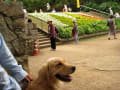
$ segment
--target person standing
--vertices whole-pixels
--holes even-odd
[[[109,9],[110,15],[114,15],[112,8],[110,7]]]
[[[26,9],[23,9],[24,15],[25,25],[28,21],[28,14]]]
[[[47,11],[50,11],[51,6],[50,5],[48,2],[46,6],[47,7]]]
[[[118,12],[116,12],[114,16],[118,19],[120,19],[120,16]]]
[[[75,37],[76,44],[80,43],[79,42],[78,31],[78,26],[75,19],[74,21],[73,19],[73,23],[74,25],[72,30],[74,31],[71,31],[75,33],[74,34],[73,36]]]
[[[32,35],[31,31],[33,28],[34,27],[31,19],[28,18],[27,28],[26,33],[28,35]]]
[[[113,15],[112,14],[108,20],[107,25],[109,28],[108,40],[112,39],[109,37],[112,35],[114,35],[114,39],[118,39],[116,37],[116,29],[115,20]]]
[[[48,26],[48,33],[50,37],[51,43],[51,48],[54,52],[56,49],[56,32],[55,28],[56,28],[52,23],[52,21],[49,21],[47,22]]]
[[[28,82],[32,81],[31,75],[30,77],[27,72],[23,70],[22,66],[20,64],[19,66],[16,60],[8,48],[4,40],[2,35],[0,33],[0,90],[21,90],[21,88],[19,84],[18,83]],[[6,72],[7,69],[11,74],[11,76],[7,74],[9,73]]]

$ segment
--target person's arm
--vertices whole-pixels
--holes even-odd
[[[48,25],[48,32],[49,38],[51,36],[50,27],[50,25]]]
[[[17,61],[16,60],[13,55],[12,55],[5,42],[1,34],[0,35],[0,63],[2,66],[3,67],[7,70],[11,72],[12,76],[19,82],[22,80],[28,75],[27,72],[24,71],[21,65],[18,65]]]
[[[50,34],[50,26],[48,24],[48,34]]]

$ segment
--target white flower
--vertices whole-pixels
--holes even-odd
[[[29,15],[33,16],[46,22],[50,20],[54,22],[52,23],[55,24],[56,26],[65,27],[69,25],[64,24],[60,21],[57,19],[49,15],[49,13],[29,13]],[[55,13],[54,12],[54,14],[55,14]]]

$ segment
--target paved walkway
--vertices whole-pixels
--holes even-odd
[[[120,33],[118,39],[116,40],[107,40],[107,36],[105,36],[79,41],[81,42],[77,45],[73,42],[62,45],[57,46],[57,51],[50,51],[50,48],[43,49],[40,51],[40,55],[38,56],[29,57],[29,60],[30,70],[33,77],[36,77],[39,69],[43,63],[45,63],[48,58],[56,56],[65,58],[67,62],[76,66],[77,68],[76,72],[73,74],[73,78],[74,78],[72,82],[61,85],[61,89],[59,90],[120,90]]]

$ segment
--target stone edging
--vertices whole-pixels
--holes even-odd
[[[90,38],[98,36],[107,35],[109,33],[107,32],[101,32],[99,33],[91,34],[79,36],[79,40],[80,39]],[[63,39],[58,37],[56,39],[58,40],[56,41],[60,43],[57,44],[62,43],[63,43],[75,40],[74,37],[70,38]],[[47,36],[48,33],[43,31],[43,30],[40,31],[44,32]],[[120,32],[120,30],[117,30],[117,33]]]
[[[107,35],[109,33],[107,32],[100,32],[102,33],[91,34],[87,35],[79,36],[79,40],[80,39],[90,38],[98,36]],[[72,41],[75,40],[73,36],[72,38],[62,39],[58,38],[59,42],[63,43],[66,42]],[[117,30],[117,33],[120,32],[120,30]]]

